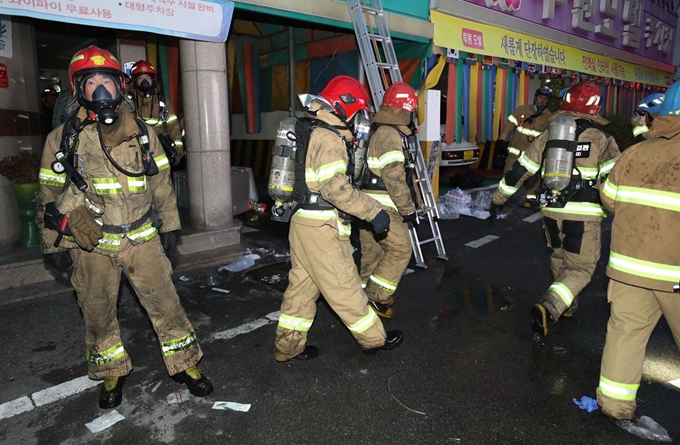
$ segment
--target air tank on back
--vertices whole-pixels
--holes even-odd
[[[286,217],[289,218],[286,214],[292,200],[295,181],[295,155],[297,147],[295,136],[295,127],[297,119],[292,116],[281,121],[277,130],[275,143],[272,150],[273,154],[270,175],[268,185],[268,193],[274,202],[272,209],[272,220],[276,220],[287,221]]]
[[[546,144],[544,169],[543,176],[543,182],[546,187],[553,191],[561,191],[567,188],[571,182],[574,159],[574,152],[577,124],[573,118],[566,116],[559,116],[551,121],[548,131],[549,133],[549,138]]]

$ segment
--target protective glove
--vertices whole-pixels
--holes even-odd
[[[99,243],[99,239],[103,238],[102,227],[96,221],[85,206],[78,206],[68,214],[68,226],[75,240],[80,247],[88,251],[92,251]]]
[[[582,396],[580,400],[575,398],[574,397],[573,401],[580,409],[585,410],[589,413],[595,411],[599,408],[597,400],[586,396]]]
[[[412,224],[417,223],[418,219],[417,213],[415,212],[413,212],[405,216],[403,216],[403,222],[406,223],[410,223]]]
[[[384,210],[381,209],[373,220],[369,221],[372,226],[375,233],[377,234],[381,234],[385,233],[389,230],[390,220],[388,213]]]
[[[68,272],[73,264],[69,251],[58,251],[58,252],[46,255],[46,262],[57,270],[61,272]]]
[[[501,156],[506,157],[507,157],[508,151],[508,142],[504,140],[500,139],[498,139],[495,143],[495,153]]]
[[[490,207],[489,211],[491,216],[491,220],[495,220],[500,219],[499,216],[503,210],[503,206],[495,204],[493,202],[490,205]]]
[[[178,237],[175,230],[170,232],[166,232],[160,234],[161,243],[166,255],[172,255],[176,250],[178,239]]]

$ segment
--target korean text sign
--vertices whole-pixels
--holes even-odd
[[[16,15],[85,25],[150,32],[197,40],[220,42],[226,41],[228,35],[234,8],[234,2],[225,0],[137,0],[133,1],[91,0],[0,0],[0,14]]]
[[[598,76],[628,81],[667,86],[672,83],[672,74],[653,68],[622,61],[609,57],[581,50],[565,45],[500,28],[464,20],[460,18],[432,11],[432,20],[434,24],[434,43],[439,46],[495,57],[571,70]]]

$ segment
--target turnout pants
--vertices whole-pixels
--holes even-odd
[[[610,317],[608,322],[606,340],[602,357],[600,383],[597,389],[597,401],[605,414],[616,419],[632,419],[636,408],[636,395],[640,384],[647,343],[662,314],[666,317],[676,343],[680,348],[680,298],[678,294],[637,287],[610,279],[608,287],[608,300],[610,304]]]
[[[109,376],[125,376],[132,371],[132,363],[122,342],[117,315],[117,306],[121,273],[126,275],[148,315],[159,340],[165,364],[170,375],[176,374],[198,363],[203,354],[197,340],[192,326],[180,304],[179,298],[171,278],[172,267],[163,250],[158,235],[145,243],[133,246],[127,238],[122,238],[118,257],[114,258],[77,249],[72,249],[73,267],[71,282],[77,294],[79,304],[83,313],[86,332],[85,339],[89,378],[99,379]]]
[[[601,242],[601,221],[575,221],[561,220],[545,217],[544,222],[548,243],[552,250],[550,267],[555,280],[539,302],[549,311],[553,321],[557,321],[564,312],[574,304],[569,312],[573,313],[576,308],[575,300],[584,287],[590,282],[600,256]]]
[[[377,315],[368,305],[368,300],[361,286],[361,281],[352,257],[353,251],[349,238],[339,235],[337,229],[328,225],[313,227],[302,225],[293,220],[290,227],[289,238],[292,268],[289,273],[289,285],[284,294],[276,335],[274,359],[278,361],[290,360],[303,351],[306,344],[308,332],[314,320],[318,298],[322,294],[330,306],[348,328],[363,349],[369,349],[385,345],[386,334],[382,324]]]
[[[390,219],[390,229],[385,235],[376,236],[370,228],[370,224],[362,222],[360,226],[361,260],[361,280],[365,287],[365,292],[369,299],[383,304],[390,305],[394,303],[394,294],[401,278],[411,258],[412,250],[408,229],[408,224],[404,223],[402,217],[398,214],[388,211]]]
[[[526,199],[537,199],[536,195],[541,184],[541,180],[540,173],[536,173],[527,180],[524,185],[526,189]],[[519,156],[509,153],[506,159],[503,174],[505,175],[508,171],[512,169],[512,166]]]

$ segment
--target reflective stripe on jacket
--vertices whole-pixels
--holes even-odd
[[[310,192],[321,194],[323,199],[341,211],[368,221],[372,220],[381,209],[380,203],[352,186],[347,175],[348,157],[347,148],[343,140],[335,132],[318,126],[312,131],[307,149],[305,181]],[[330,225],[336,228],[341,236],[349,236],[350,226],[344,223],[337,210],[310,210],[300,209],[293,216],[295,222],[304,225],[318,227],[325,225]],[[324,110],[320,110],[315,117],[333,126],[345,126],[338,117]],[[352,136],[348,129],[339,130],[342,135],[349,140]]]
[[[627,149],[617,162],[600,191],[603,204],[614,216],[612,226],[610,259],[607,268],[607,274],[610,278],[631,285],[673,293],[673,286],[680,284],[680,235],[678,230],[680,218],[680,141],[680,118],[668,116],[659,116],[654,120],[649,135],[650,139]]]
[[[78,191],[72,184],[64,189],[67,175],[54,173],[51,168],[61,141],[63,126],[58,127],[48,135],[42,155],[37,208],[37,220],[41,234],[43,253],[52,253],[61,249],[52,246],[58,235],[56,231],[44,227],[43,215],[45,203],[54,202],[61,213],[67,214],[77,206],[84,205],[86,195],[102,204],[105,213],[97,220],[104,225],[125,226],[141,220],[153,205],[157,216],[163,221],[162,232],[180,230],[180,224],[175,195],[170,176],[170,165],[155,134],[149,129],[150,151],[160,171],[157,175],[132,177],[118,171],[110,162],[103,152],[96,126],[92,124],[85,127],[80,134],[77,154],[83,161],[83,178],[88,186],[85,193]],[[109,148],[111,157],[123,168],[133,173],[142,171],[141,154],[137,138],[139,129],[131,113],[121,106],[118,111],[120,125],[117,130],[118,145]],[[105,233],[94,251],[109,256],[117,256],[120,245],[121,234]],[[141,226],[123,235],[135,243],[142,243],[154,237],[158,232],[150,220]],[[64,237],[59,246],[63,248],[78,248],[72,237]],[[79,117],[87,117],[82,107],[79,111]]]

